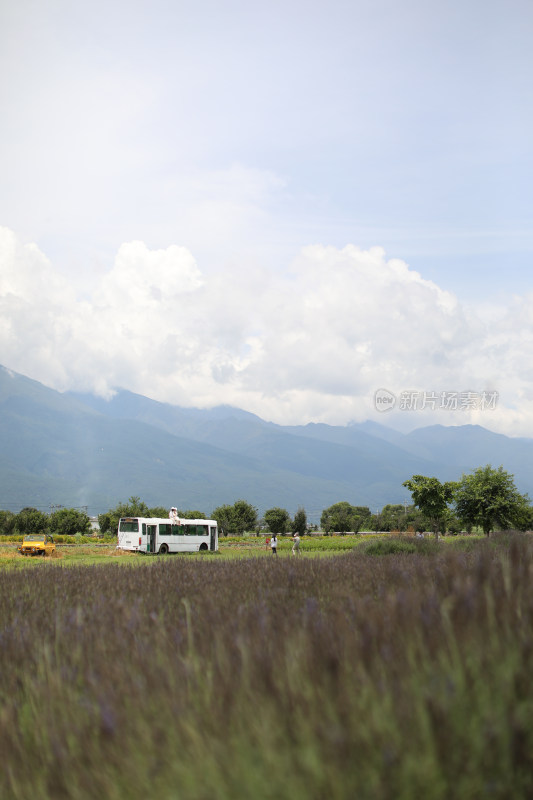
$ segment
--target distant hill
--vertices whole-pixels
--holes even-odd
[[[283,506],[293,513],[302,505],[311,519],[318,520],[322,509],[341,499],[376,510],[388,502],[403,502],[410,497],[401,483],[416,472],[446,479],[458,479],[462,472],[490,463],[514,472],[519,489],[533,494],[533,440],[508,438],[477,426],[430,426],[405,435],[372,422],[346,426],[323,425],[279,426],[236,408],[221,406],[209,410],[185,409],[121,390],[109,401],[89,395],[57,392],[0,366],[0,508],[16,510],[29,504],[45,509],[57,504],[76,507],[87,506],[90,514],[100,513],[137,494],[149,505],[175,505],[182,508],[197,508],[209,514],[216,506],[244,498],[264,512],[268,507]]]

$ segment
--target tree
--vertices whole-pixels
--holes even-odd
[[[62,508],[56,511],[50,516],[49,523],[51,534],[74,535],[78,533],[87,534],[90,532],[90,520],[87,514],[73,509]]]
[[[345,501],[341,501],[323,510],[321,517],[321,526],[327,533],[331,530],[337,531],[343,534],[349,531],[359,532],[365,520],[369,518],[370,512],[367,507],[356,507]]]
[[[169,508],[162,506],[155,506],[157,507],[152,507],[148,509],[146,516],[157,518],[164,518],[168,517],[169,512]],[[180,514],[178,511],[178,517]]]
[[[305,535],[307,531],[307,520],[306,513],[304,509],[300,507],[297,511],[292,522],[291,528],[293,535],[297,533],[301,536]]]
[[[233,533],[233,507],[228,505],[224,505],[213,509],[211,517],[216,520],[219,532],[219,534],[226,536]]]
[[[119,503],[116,508],[98,516],[98,521],[101,533],[117,533],[119,521],[121,517],[147,517],[151,516],[150,510],[146,504],[137,496],[133,496],[129,498],[128,503]]]
[[[5,510],[0,510],[0,535],[10,535],[14,532],[16,521],[16,516],[13,512]]]
[[[47,514],[31,507],[26,507],[19,512],[16,516],[16,521],[15,526],[18,533],[24,535],[47,532],[49,528],[49,518]]]
[[[407,526],[405,511],[404,506],[400,504],[386,504],[381,511],[381,530],[386,531],[397,530],[401,531],[406,530]]]
[[[431,528],[436,537],[448,510],[448,505],[453,499],[456,484],[452,482],[441,483],[437,478],[415,475],[402,484],[410,491],[415,505],[421,510],[430,523]]]
[[[234,522],[237,535],[242,535],[246,531],[254,531],[257,520],[257,510],[255,507],[243,500],[239,500],[234,503]]]
[[[266,511],[264,515],[264,519],[271,533],[276,534],[283,534],[287,532],[290,521],[290,517],[286,509],[275,507]]]
[[[246,531],[254,530],[257,522],[257,509],[253,506],[243,500],[237,500],[232,507],[228,505],[221,506],[213,510],[211,517],[217,521],[219,531],[224,535],[241,535]]]
[[[475,470],[469,475],[463,474],[456,491],[456,514],[466,525],[479,525],[487,537],[496,527],[503,528],[521,527],[528,514],[529,502],[527,495],[520,495],[514,483],[514,476],[505,471],[501,465],[497,470],[488,465]]]
[[[533,531],[533,507],[530,503],[523,508],[522,512],[518,515],[516,523],[517,528],[521,531]]]
[[[178,518],[185,519],[207,519],[205,513],[198,510],[178,510],[177,513]]]

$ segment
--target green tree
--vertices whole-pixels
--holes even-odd
[[[255,530],[257,519],[257,508],[256,508],[244,500],[237,500],[234,504],[234,522],[237,535],[241,535],[245,532]]]
[[[290,517],[286,509],[275,507],[266,511],[264,515],[264,519],[271,533],[278,534],[283,534],[287,532],[290,521]]]
[[[307,520],[306,513],[304,509],[300,507],[297,511],[292,522],[291,530],[293,534],[297,533],[301,536],[305,535],[307,531]]]
[[[441,483],[437,478],[415,475],[402,484],[410,491],[415,505],[419,508],[430,523],[431,528],[437,537],[442,525],[442,520],[446,518],[448,504],[452,502],[456,486],[454,482]]]
[[[187,519],[207,519],[206,514],[198,510],[187,510],[183,511],[179,509],[177,513],[178,518]]]
[[[366,512],[370,515],[368,507],[356,507],[345,501],[341,501],[322,511],[321,520],[321,527],[327,532],[333,530],[344,534],[349,531],[358,532],[361,528],[364,520],[367,519]],[[362,508],[364,510],[361,514]]]
[[[157,518],[167,518],[169,513],[170,509],[163,506],[158,506],[154,507],[148,508],[148,512],[146,516]]]
[[[118,529],[118,524],[121,517],[147,517],[151,516],[149,507],[137,496],[131,496],[127,503],[119,503],[116,508],[98,516],[98,521],[101,533],[117,533]]]
[[[217,521],[219,533],[224,536],[232,535],[234,531],[233,518],[233,506],[225,505],[213,509],[211,517]]]
[[[251,531],[255,530],[257,522],[257,510],[255,507],[243,500],[237,500],[233,506],[226,505],[218,507],[212,511],[212,518],[217,520],[219,531],[224,535],[242,535],[247,531]]]
[[[495,470],[490,464],[475,470],[470,474],[463,474],[456,491],[456,514],[466,525],[479,525],[487,537],[497,527],[503,529],[521,526],[528,514],[529,504],[529,498],[519,493],[514,483],[514,476],[505,471],[502,466]]]
[[[530,503],[523,508],[521,513],[517,516],[516,525],[517,528],[522,531],[533,531],[533,507]]]
[[[49,516],[31,507],[26,507],[19,512],[16,516],[15,528],[18,533],[24,535],[47,532],[49,528]]]
[[[386,531],[397,530],[401,531],[406,529],[405,510],[401,504],[386,504],[381,511],[381,530]]]
[[[5,510],[0,510],[0,535],[10,535],[14,532],[16,521],[16,516],[13,512]]]
[[[87,534],[90,532],[90,520],[87,514],[74,509],[63,508],[56,511],[50,516],[49,525],[51,533],[64,535]]]

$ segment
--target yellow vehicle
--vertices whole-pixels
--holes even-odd
[[[51,535],[47,534],[31,534],[24,536],[22,544],[18,548],[22,555],[49,555],[55,551],[55,544]]]

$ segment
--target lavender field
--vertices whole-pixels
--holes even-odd
[[[204,559],[156,559],[140,568],[122,568],[114,564],[76,567],[47,561],[36,568],[3,570],[0,587],[0,742],[2,757],[1,798],[72,798],[221,800],[257,798],[394,800],[468,798],[528,798],[533,795],[533,543],[526,535],[500,535],[465,552],[447,547],[433,551],[376,556],[353,552],[326,558]]]

